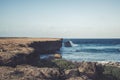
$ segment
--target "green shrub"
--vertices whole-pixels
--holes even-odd
[[[48,67],[53,68],[57,67],[56,63],[55,63],[50,60],[40,60],[40,62],[39,60],[35,66],[42,67]]]
[[[103,74],[106,75],[110,75],[114,77],[115,78],[117,78],[114,80],[120,80],[120,68],[112,66],[104,66],[104,70]]]
[[[52,62],[53,62],[61,69],[67,69],[65,70],[70,69],[76,68],[76,67],[73,62],[61,59],[57,60],[52,60]]]

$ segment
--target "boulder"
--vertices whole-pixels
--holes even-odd
[[[61,54],[56,53],[55,55],[54,53],[54,58],[61,59],[62,58]]]
[[[77,70],[79,69],[68,69],[70,70],[66,70],[64,71],[67,78],[74,77],[76,77],[80,75],[79,71]]]
[[[96,63],[92,62],[84,62],[78,67],[80,68],[78,68],[80,73],[86,74],[88,77],[93,79],[93,77],[94,79],[97,74],[96,65]]]
[[[69,41],[65,42],[64,41],[64,46],[67,47],[72,47],[71,42]]]

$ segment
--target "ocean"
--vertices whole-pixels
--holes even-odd
[[[63,39],[62,49],[61,47],[60,52],[62,54],[62,58],[65,59],[73,61],[86,61],[90,62],[88,61],[95,62],[111,62],[109,61],[114,62],[120,62],[120,39]],[[72,47],[65,47],[64,42],[66,42],[67,41],[71,41],[71,43]]]

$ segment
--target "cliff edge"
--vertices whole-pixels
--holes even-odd
[[[62,44],[62,39],[54,38],[1,38],[0,41],[0,65],[3,66],[15,66],[19,64],[32,63],[33,61],[33,63],[40,58],[40,54],[51,54],[51,53],[53,54],[61,48]]]

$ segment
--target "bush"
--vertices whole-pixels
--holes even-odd
[[[67,69],[65,70],[70,69],[76,68],[76,67],[73,62],[61,59],[57,60],[52,60],[52,62],[53,62],[61,69]]]
[[[104,66],[104,70],[103,74],[106,75],[112,76],[116,79],[114,80],[120,80],[120,68],[112,66]]]

